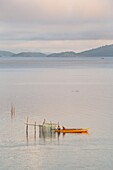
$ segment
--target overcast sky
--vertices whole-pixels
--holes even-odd
[[[76,52],[86,50],[91,48],[113,43],[113,0],[0,0],[0,50],[9,50],[14,52],[27,51],[53,52],[62,51],[68,51],[72,50]]]

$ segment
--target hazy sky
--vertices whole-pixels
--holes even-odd
[[[113,44],[113,0],[0,0],[0,50],[8,50],[16,52],[23,51],[35,51],[48,52],[67,51],[72,50],[76,52],[107,44]]]

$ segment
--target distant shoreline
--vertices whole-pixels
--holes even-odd
[[[107,45],[100,47],[96,48],[81,52],[77,53],[73,51],[68,51],[56,53],[52,53],[48,55],[48,54],[37,52],[27,52],[13,53],[9,51],[0,51],[0,57],[59,57],[57,58],[64,57],[113,57],[113,44],[111,45]]]

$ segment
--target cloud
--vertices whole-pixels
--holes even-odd
[[[80,23],[77,25],[45,25],[30,25],[32,24],[22,25],[23,26],[18,25],[16,26],[12,24],[7,26],[7,25],[1,29],[0,30],[0,39],[3,40],[30,40],[28,41],[36,40],[34,41],[41,40],[81,40],[97,40],[102,39],[104,40],[113,39],[113,33],[111,29],[113,27],[112,23],[111,25],[108,24],[104,25],[104,23],[97,23],[99,24],[91,23],[93,24],[87,23],[88,24],[84,23],[85,24]]]
[[[47,24],[57,24],[61,23],[63,24],[68,22],[70,23],[77,22],[81,22],[81,20],[86,20],[84,21],[91,20],[96,20],[105,19],[106,17],[110,17],[112,13],[109,11],[112,11],[111,2],[110,0],[79,0],[31,0],[1,0],[0,3],[0,17],[1,21],[24,22],[37,22]]]
[[[14,41],[18,42],[22,41],[35,42],[41,42],[46,43],[50,41],[61,42],[65,42],[69,40],[70,44],[72,39],[72,43],[77,40],[79,41],[86,40],[113,40],[113,12],[112,14],[113,1],[111,0],[54,0],[0,0],[0,40],[5,42]],[[26,42],[26,46],[28,45]]]

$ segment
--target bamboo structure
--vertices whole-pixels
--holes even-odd
[[[40,126],[36,124],[36,122],[35,120],[34,124],[28,123],[28,118],[27,116],[27,120],[25,124],[26,126],[26,136],[28,139],[29,131],[29,126],[33,126],[34,128],[34,137],[36,140],[36,132],[37,128],[35,127]]]
[[[26,136],[28,140],[29,132],[29,126],[33,126],[34,128],[34,139],[36,139],[37,130],[37,126],[40,127],[39,128],[39,136],[49,135],[53,135],[53,133],[56,128],[56,124],[51,122],[50,123],[46,123],[45,120],[44,118],[44,120],[42,124],[43,125],[37,125],[36,123],[36,122],[35,120],[34,124],[28,122],[28,118],[27,116],[27,120],[25,124],[26,126]]]

